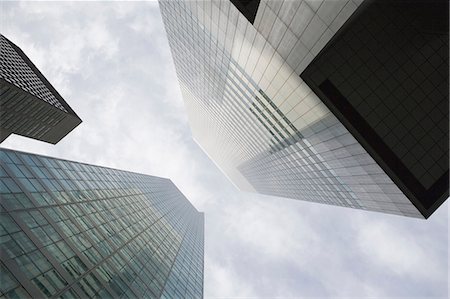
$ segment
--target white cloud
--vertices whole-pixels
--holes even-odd
[[[239,232],[238,237],[249,246],[249,250],[258,251],[267,258],[291,260],[293,251],[300,255],[310,251],[318,240],[315,231],[303,217],[298,217],[297,210],[292,210],[288,206],[258,199],[250,203],[245,202],[240,205],[233,206],[231,211],[227,211],[230,221],[228,229],[234,230]],[[304,261],[298,260],[295,262],[301,265]],[[266,241],[261,245],[261,240]],[[237,219],[242,221],[233,221]],[[295,222],[291,221],[295,218]]]
[[[393,272],[399,274],[428,275],[430,269],[424,269],[420,262],[426,259],[426,254],[423,248],[418,245],[415,239],[411,238],[411,235],[402,233],[392,229],[388,224],[381,222],[366,223],[365,227],[359,232],[358,241],[362,251],[371,258],[371,262],[386,269],[386,272]]]
[[[205,281],[215,286],[214,287],[214,295],[206,294],[207,299],[208,298],[255,298],[255,292],[252,288],[252,286],[241,280],[239,276],[233,270],[229,265],[222,265],[213,260],[207,260],[205,267]],[[209,291],[210,287],[206,286]]]
[[[110,59],[117,53],[118,49],[118,43],[117,39],[110,30],[107,29],[106,23],[103,19],[105,17],[97,17],[90,23],[86,27],[88,33],[86,39],[89,46],[93,48],[93,51],[98,50],[97,52],[100,54],[104,54],[106,59]]]

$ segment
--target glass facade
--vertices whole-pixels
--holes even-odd
[[[26,63],[24,59],[20,59],[20,54],[14,47],[14,45],[2,35],[0,36],[1,58],[1,63],[0,76],[5,80],[17,86],[61,110],[67,112],[67,111],[61,103],[50,91],[28,64]]]
[[[254,19],[242,13],[241,1],[169,1],[159,0],[160,7],[194,138],[236,186],[242,190],[290,198],[420,218],[428,217],[418,209],[345,126],[322,101],[300,76],[305,69],[363,2],[353,0],[343,1],[253,1],[257,10]]]
[[[12,133],[52,143],[56,143],[78,125],[81,121],[75,113],[22,51],[14,44],[1,34],[0,36],[0,143]]]
[[[313,90],[352,132],[360,142],[365,142],[366,148],[389,175],[426,213],[430,214],[448,197],[449,183],[449,62],[448,54],[449,46],[448,24],[449,18],[449,2],[440,0],[392,1],[372,0],[366,2],[347,22],[347,26],[338,32],[319,55],[311,62],[301,76]]]
[[[198,212],[169,179],[162,178],[2,149],[0,153],[0,216],[1,252],[0,297],[10,298],[43,297],[78,298],[203,298],[204,217],[202,213]]]

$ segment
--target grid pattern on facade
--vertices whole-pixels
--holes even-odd
[[[262,0],[258,11],[254,25],[257,30],[296,73],[300,74],[358,7],[362,1],[356,0],[316,0],[312,1],[304,0],[288,0],[284,1],[272,0]]]
[[[0,78],[0,128],[25,136],[32,136],[35,138],[44,138],[44,136],[66,116],[66,114],[56,109],[48,109],[47,104],[38,101],[33,97],[19,90],[14,86],[2,82]]]
[[[192,129],[194,138],[236,186],[244,190],[319,202],[416,217],[422,217],[418,211],[341,123],[336,118],[299,76],[299,72],[287,62],[257,28],[264,19],[259,15],[276,1],[261,1],[254,26],[228,1],[160,1],[160,7]],[[304,182],[310,188],[320,191],[314,196],[307,196],[300,185]],[[343,11],[349,2],[331,13],[343,23]],[[294,42],[287,53],[294,53]],[[293,1],[280,1],[282,6]],[[328,6],[324,3],[315,10]],[[298,64],[303,60],[297,56]],[[302,175],[307,172],[311,177]],[[358,7],[352,2],[352,8]]]
[[[255,116],[262,125],[269,131],[273,138],[276,142],[274,142],[274,148],[270,152],[281,150],[286,147],[294,144],[299,141],[303,138],[302,134],[293,125],[287,118],[284,114],[262,90],[259,90],[259,92],[262,96],[262,100],[257,96],[254,97],[260,105],[265,108],[262,110],[254,103],[252,103],[253,107],[258,113],[256,113],[251,107],[250,109]],[[273,130],[280,136],[281,136],[286,137],[281,140],[274,134]],[[276,122],[281,128],[282,132],[286,134],[285,136],[282,134],[275,124]],[[266,122],[272,127],[268,128]],[[266,121],[264,121],[260,118],[263,117]],[[271,107],[275,112],[268,108]]]
[[[351,189],[347,186],[326,167],[326,163],[315,161],[316,157],[301,147],[301,142],[299,142],[269,155],[261,155],[240,165],[238,168],[245,176],[258,192],[265,194],[290,198],[306,199],[311,201],[347,207],[358,208],[362,208]],[[320,177],[317,173],[321,173]]]
[[[195,94],[195,101],[199,110],[205,110],[209,112],[199,112],[206,118],[208,113],[212,113],[219,122],[217,126],[211,126],[210,129],[227,139],[231,145],[238,143],[242,137],[235,133],[239,127],[248,127],[250,132],[244,132],[246,138],[251,141],[242,147],[242,152],[237,155],[233,155],[232,151],[222,151],[224,158],[240,160],[244,157],[250,157],[259,151],[261,147],[265,146],[261,140],[270,139],[269,133],[246,122],[250,114],[249,106],[253,101],[251,87],[241,79],[241,73],[238,66],[230,59],[230,55],[226,53],[214,43],[212,38],[205,38],[201,35],[190,35],[190,27],[197,31],[202,29],[191,15],[185,20],[177,20],[177,14],[170,13],[164,6],[169,4],[174,10],[184,3],[169,3],[161,3],[161,9],[164,16],[168,12],[167,16],[174,26],[166,27],[169,34],[175,37],[172,41],[178,45],[172,48],[177,67],[183,69],[177,75],[189,86],[189,90]],[[227,114],[234,122],[226,121]],[[234,98],[242,98],[244,101],[235,101]],[[183,11],[179,11],[180,17]]]
[[[385,1],[374,1],[372,5],[366,7],[352,25],[312,64],[305,75],[311,77],[315,86],[319,86],[326,78],[334,85],[406,166],[427,189],[448,170],[448,24],[442,21],[444,28],[441,33],[434,28],[434,32],[426,29],[424,22],[430,22],[439,17],[439,12],[448,11],[448,1],[446,6],[426,3],[389,3]],[[431,17],[417,21],[423,15]]]
[[[65,108],[47,87],[28,64],[22,56],[24,53],[19,53],[11,43],[10,41],[0,34],[0,78],[1,78],[33,95],[38,98],[63,111],[68,112]]]
[[[427,209],[437,202],[445,200],[448,196],[448,142],[449,105],[448,98],[449,83],[448,66],[448,1],[427,1],[401,2],[369,1],[362,6],[346,28],[336,36],[318,57],[312,62],[301,76],[306,80],[312,89],[318,93],[331,108],[337,110],[341,117],[367,144],[368,148],[385,166],[386,171],[398,179],[411,196]]]
[[[260,0],[231,0],[231,1],[242,14],[247,18],[249,22],[253,24],[253,23],[255,19]]]
[[[4,36],[0,34],[0,143],[4,141],[10,134],[15,134],[55,144],[57,143],[82,121],[21,50]]]
[[[197,40],[193,35],[189,40],[189,33],[185,28],[198,25],[191,16],[187,26],[173,30],[168,26],[169,33],[178,36],[173,42],[178,44],[173,50],[177,66],[184,71],[178,73],[195,92],[199,98],[198,102],[215,115],[217,120],[224,129],[221,134],[232,134],[229,140],[238,146],[248,151],[244,153],[240,152],[236,163],[240,165],[259,157],[262,153],[278,151],[295,143],[301,138],[301,134],[258,86],[253,81],[231,57],[216,47],[214,43],[209,44],[213,39],[207,39],[203,42],[207,47],[201,47],[202,40]],[[309,174],[319,182],[319,178],[323,178],[323,168],[312,167]],[[292,163],[297,166],[297,160],[291,155],[282,155],[286,157],[281,165],[287,167]],[[243,167],[237,167],[247,180],[252,182],[253,187],[258,186],[250,175],[251,171],[242,171]],[[212,82],[219,88],[212,92],[204,91],[201,86],[206,85]],[[300,142],[294,148],[299,151],[304,150],[311,153],[306,143]],[[259,126],[248,112],[248,110],[263,124],[264,130]],[[346,194],[348,198],[354,198],[342,186],[339,191]],[[198,71],[200,62],[204,63],[205,72]],[[319,163],[315,154],[309,154],[310,159]],[[259,176],[263,176],[263,172],[260,168],[254,167]],[[274,176],[280,181],[284,180],[286,176]],[[269,163],[264,165],[270,169],[276,169]],[[230,118],[238,124],[238,126],[229,123]],[[192,56],[181,56],[187,52],[191,52]],[[216,58],[210,53],[220,53]],[[325,170],[330,177],[334,177],[329,171]],[[177,22],[177,18],[172,16],[173,22]],[[193,60],[198,63],[188,63]],[[214,73],[208,70],[214,68]],[[315,198],[320,202],[320,196]],[[220,61],[220,57],[226,58]],[[281,184],[279,190],[285,184]],[[331,197],[327,202],[332,201]],[[343,201],[342,206],[347,202]],[[253,131],[253,135],[248,133]],[[354,206],[358,206],[355,202]]]
[[[2,149],[0,170],[1,222],[1,295],[8,298],[39,297],[82,298],[99,296],[105,298],[201,298],[203,294],[203,246],[204,222],[203,215],[196,210],[169,180],[156,177],[39,156]]]

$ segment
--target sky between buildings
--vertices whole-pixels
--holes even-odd
[[[226,178],[192,139],[158,5],[154,2],[0,2],[0,31],[24,51],[82,119],[83,123],[56,145],[52,145],[13,135],[3,143],[2,147],[170,178],[199,210],[205,212],[205,298],[302,298],[307,297],[354,298],[448,298],[449,277],[448,201],[428,221],[239,192]]]

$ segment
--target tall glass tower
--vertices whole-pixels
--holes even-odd
[[[170,180],[162,178],[9,150],[0,149],[0,217],[1,251],[0,298],[41,298],[45,297],[76,298],[203,298],[204,215],[196,210]]]
[[[194,138],[236,186],[242,190],[333,205],[421,218],[428,217],[448,198],[448,1],[425,1],[289,0],[265,0],[169,1],[159,0],[160,7]]]
[[[77,126],[81,123],[81,119],[77,115],[20,48],[5,37],[0,34],[0,143],[13,133],[54,144],[58,142]]]

